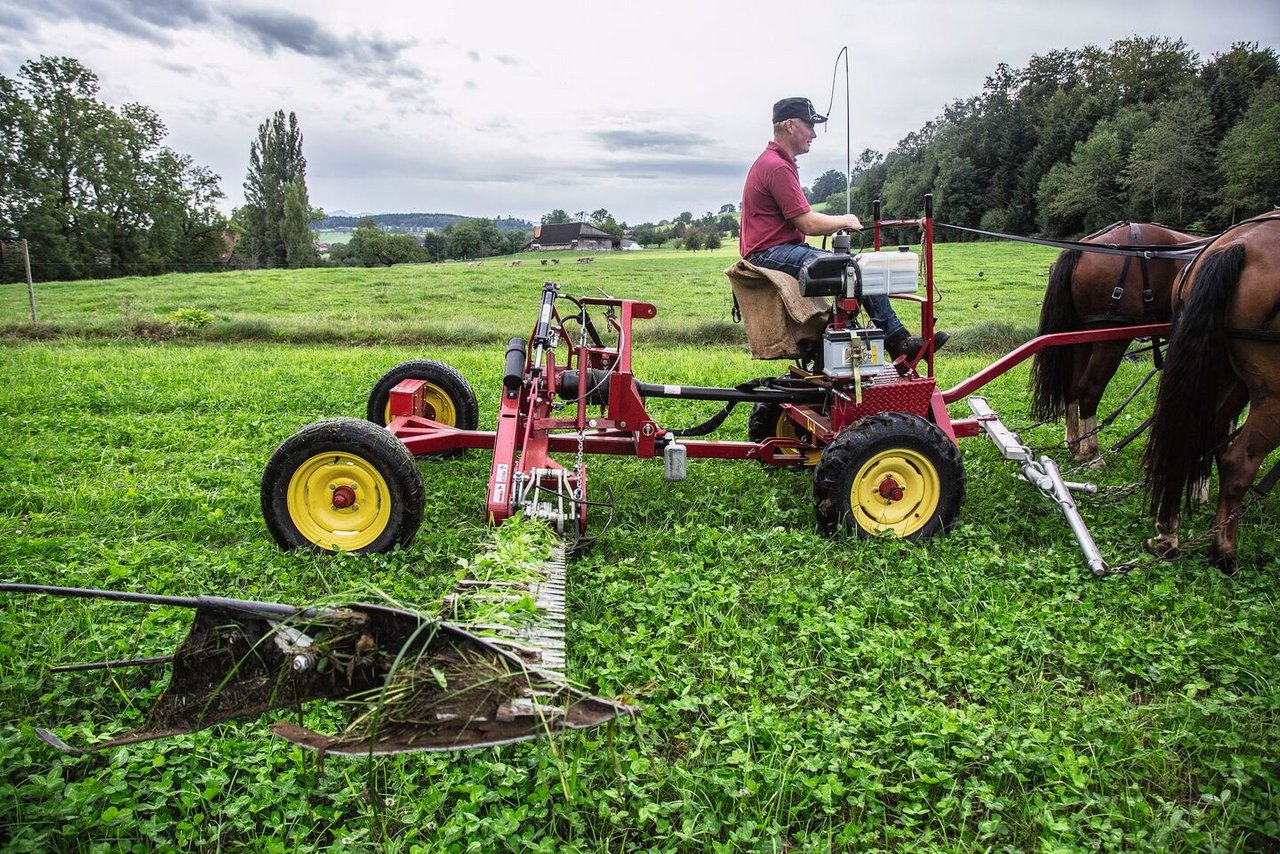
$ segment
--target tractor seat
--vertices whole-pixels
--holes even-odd
[[[821,342],[822,334],[829,320],[831,307],[826,299],[803,295],[797,279],[780,271],[755,266],[743,259],[724,270],[732,284],[734,298],[741,312],[752,358],[760,360],[811,358]]]

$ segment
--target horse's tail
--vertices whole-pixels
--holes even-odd
[[[1036,353],[1031,370],[1032,396],[1031,417],[1044,420],[1060,418],[1063,414],[1072,379],[1073,347],[1051,347]],[[1052,268],[1041,312],[1038,335],[1079,330],[1082,324],[1072,298],[1072,278],[1082,251],[1073,249],[1062,252]]]
[[[1215,447],[1221,439],[1216,405],[1222,392],[1222,372],[1227,359],[1227,340],[1223,332],[1227,304],[1235,289],[1245,263],[1245,247],[1239,243],[1205,257],[1191,284],[1191,293],[1174,322],[1153,415],[1150,435],[1143,458],[1144,486],[1148,493],[1150,510],[1158,519],[1167,519],[1179,513],[1181,505],[1189,510],[1194,486],[1210,475]]]

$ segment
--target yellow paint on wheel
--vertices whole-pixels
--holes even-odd
[[[774,427],[774,437],[793,440],[806,444],[810,442],[810,436],[801,431],[798,427],[784,412],[780,412]],[[821,450],[815,450],[804,453],[804,465],[809,467],[816,466],[821,456]],[[803,452],[797,450],[787,449],[779,452],[779,456],[792,456]]]
[[[895,448],[872,456],[859,470],[852,481],[850,504],[855,522],[864,530],[874,533],[891,533],[900,537],[911,536],[925,526],[937,511],[941,498],[941,479],[935,467],[925,455],[909,449]],[[891,484],[901,490],[901,498],[883,494]]]
[[[330,452],[311,457],[296,469],[289,481],[287,492],[287,505],[291,520],[305,538],[321,548],[354,551],[373,543],[383,532],[389,523],[391,512],[390,492],[386,481],[378,470],[364,458],[348,452]],[[340,490],[355,497],[347,507],[335,506],[334,495]]]
[[[426,411],[425,416],[436,422],[449,426],[456,426],[458,422],[457,410],[453,401],[445,391],[438,386],[428,382],[423,388],[424,402]],[[389,425],[393,419],[390,403],[390,394],[384,412],[384,423]]]

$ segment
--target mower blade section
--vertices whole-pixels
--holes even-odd
[[[565,591],[566,559],[565,549],[560,545],[553,549],[550,558],[543,568],[544,580],[532,585],[530,590],[537,610],[537,618],[516,632],[516,639],[525,642],[527,646],[540,652],[540,668],[562,677],[566,676],[566,655],[565,651],[566,601]]]
[[[370,675],[371,665],[359,659],[360,646],[369,644],[364,630],[368,619],[357,607],[299,615],[288,623],[237,608],[214,604],[197,607],[188,633],[172,657],[168,684],[150,711],[143,726],[113,738],[76,748],[46,729],[37,729],[37,735],[50,746],[71,753],[95,752],[124,745],[188,734],[225,722],[252,719],[271,709],[294,707],[313,699],[342,697]],[[348,667],[317,666],[324,655],[347,662]]]
[[[527,583],[509,584],[461,580],[446,601],[448,606],[446,610],[459,625],[482,634],[488,642],[508,650],[529,666],[561,680],[566,676],[565,632],[566,618],[566,549],[562,546],[551,547],[547,561],[538,569],[540,577]],[[531,599],[535,610],[531,618],[516,625],[478,623],[467,619],[484,601]]]

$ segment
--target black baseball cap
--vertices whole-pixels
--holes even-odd
[[[780,100],[773,105],[772,120],[774,125],[787,119],[797,118],[813,124],[823,123],[827,121],[826,117],[816,112],[810,100],[806,98],[794,97]]]

